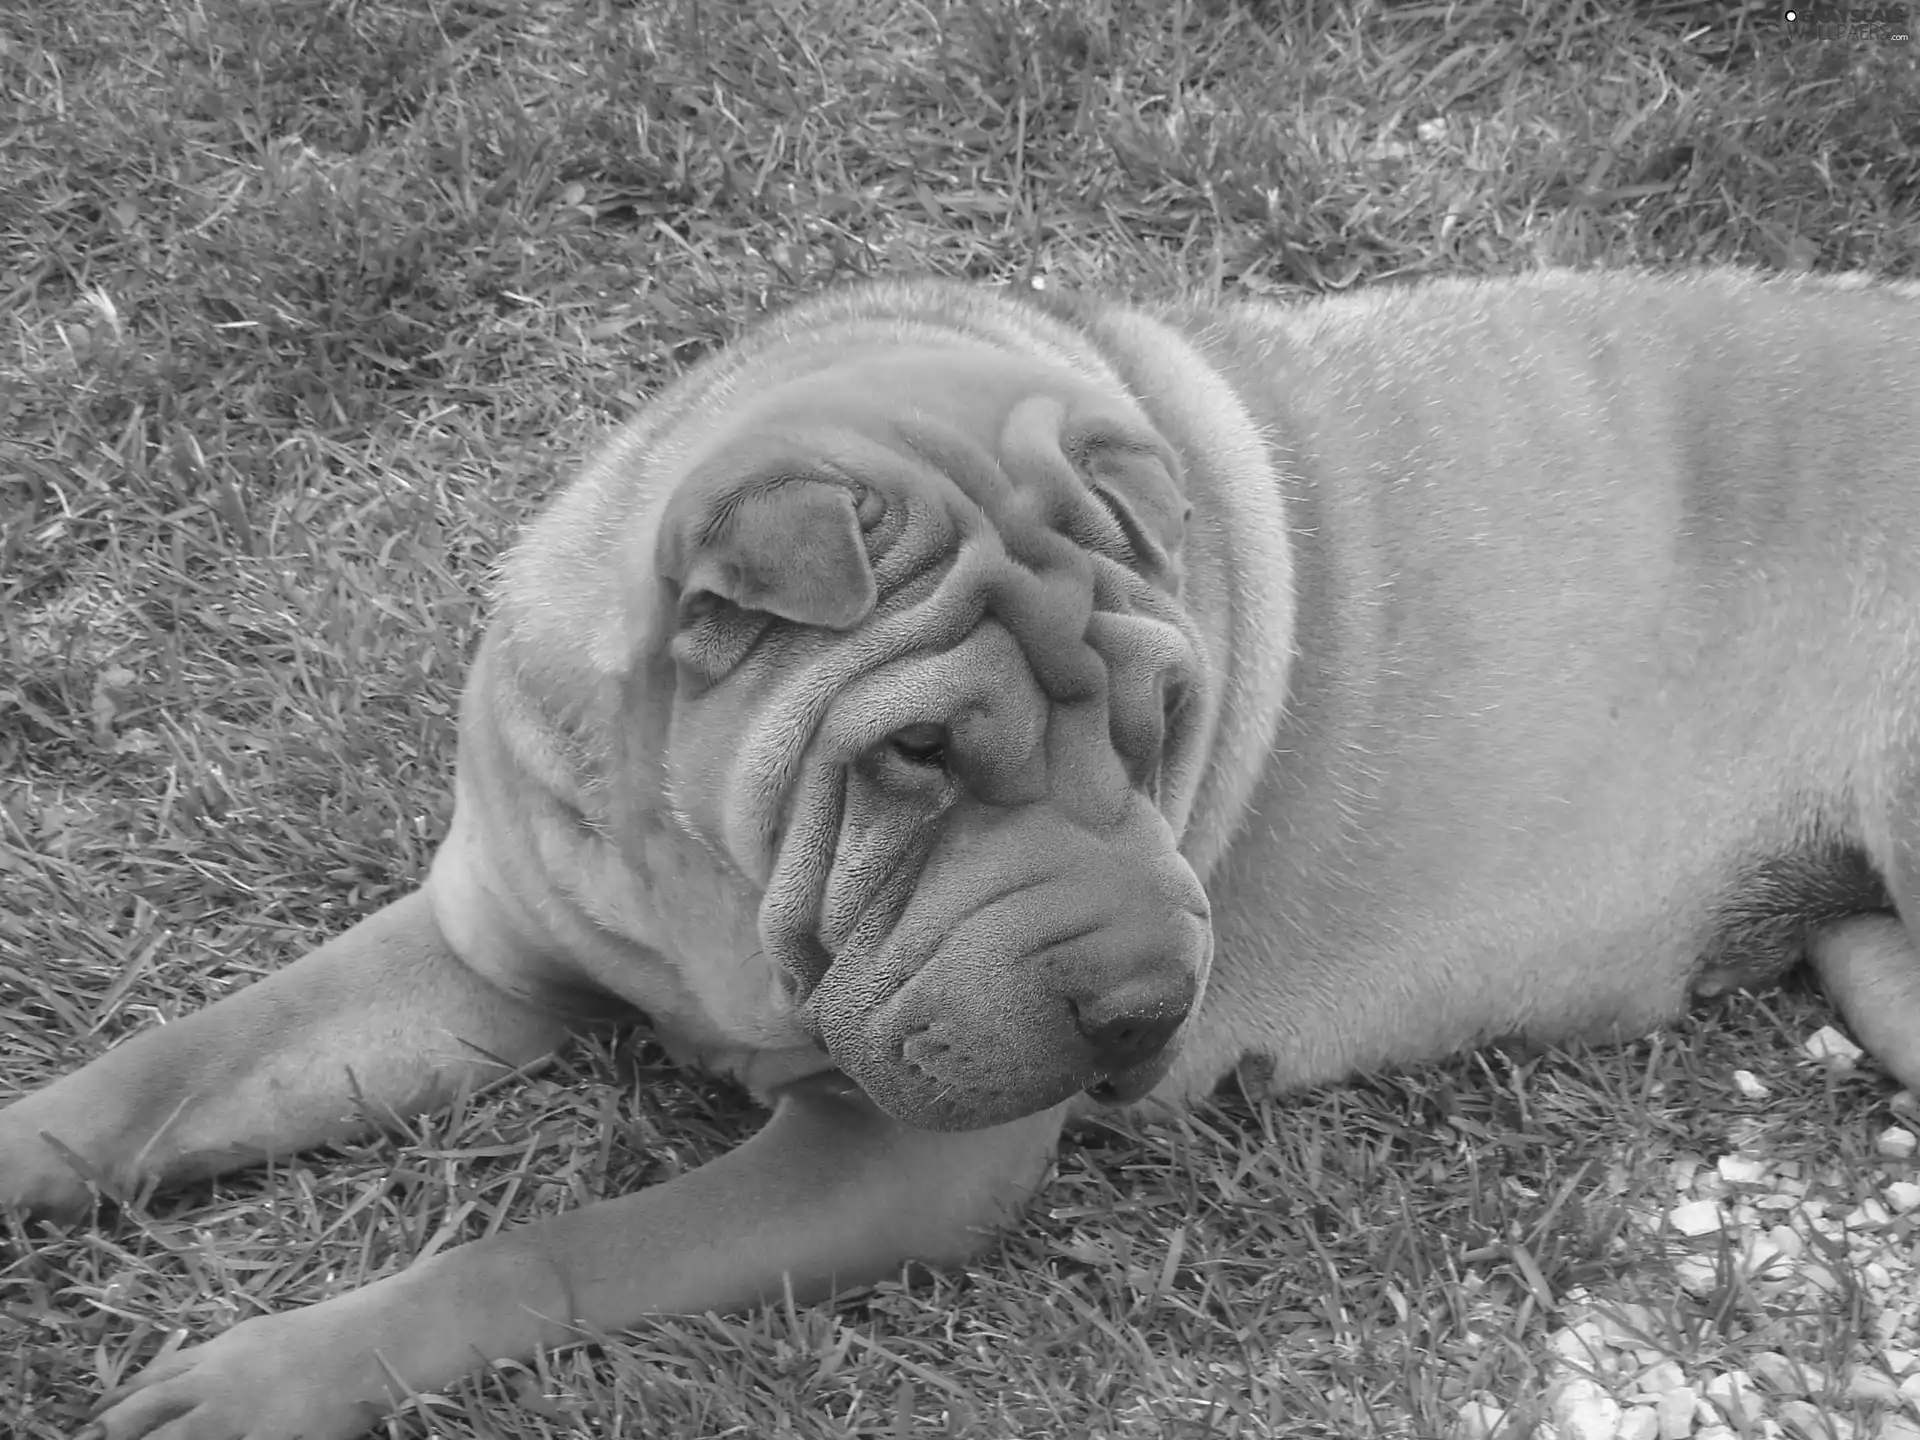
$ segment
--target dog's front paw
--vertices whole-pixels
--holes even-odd
[[[85,1213],[92,1193],[82,1174],[87,1166],[44,1135],[33,1117],[30,1099],[0,1109],[0,1206],[21,1210],[31,1215],[68,1220]]]
[[[316,1308],[251,1319],[209,1342],[164,1357],[102,1399],[92,1422],[75,1440],[131,1440],[161,1434],[168,1440],[345,1440],[362,1435],[389,1406],[369,1390],[379,1387],[378,1378],[364,1373],[366,1351],[329,1333]]]

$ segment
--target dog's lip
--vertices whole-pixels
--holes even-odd
[[[1090,1098],[1103,1105],[1119,1106],[1133,1103],[1145,1097],[1164,1077],[1171,1062],[1157,1058],[1125,1072],[1107,1075],[1084,1087],[1084,1093]]]

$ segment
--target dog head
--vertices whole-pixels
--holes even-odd
[[[1209,711],[1203,648],[1178,600],[1185,507],[1177,459],[1123,392],[1052,361],[969,340],[902,341],[822,356],[746,392],[736,386],[683,454],[654,543],[655,613],[675,680],[663,784],[676,824],[725,857],[760,890],[759,937],[805,1021],[839,1066],[891,1115],[928,1128],[971,1128],[1008,1121],[1087,1090],[1104,1099],[1136,1099],[1163,1076],[1204,986],[1212,951],[1207,897],[1179,847]]]

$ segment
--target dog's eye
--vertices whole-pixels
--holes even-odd
[[[921,723],[905,727],[890,737],[889,746],[896,755],[910,764],[930,767],[944,764],[947,746],[947,734],[943,727],[933,723]]]

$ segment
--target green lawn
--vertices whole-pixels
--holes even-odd
[[[1785,37],[1769,5],[1486,0],[1392,6],[1307,0],[198,0],[0,0],[0,1098],[42,1082],[130,1031],[239,986],[415,883],[448,816],[453,706],[492,564],[517,525],[610,421],[769,305],[834,278],[899,269],[1141,290],[1302,295],[1388,277],[1624,262],[1920,272],[1920,45]],[[1739,1281],[1681,1285],[1674,1245],[1632,1218],[1676,1203],[1675,1167],[1746,1148],[1849,1208],[1901,1168],[1874,1155],[1892,1087],[1807,1065],[1797,1047],[1828,1015],[1799,991],[1737,1000],[1659,1040],[1596,1055],[1490,1055],[1274,1104],[1229,1100],[1174,1127],[1093,1133],[1070,1145],[1032,1221],[972,1272],[741,1321],[670,1321],[445,1396],[433,1428],[455,1436],[1442,1436],[1474,1395],[1506,1404],[1514,1437],[1544,1411],[1546,1340],[1591,1295],[1644,1302],[1648,1344],[1703,1377],[1778,1350],[1837,1375],[1891,1334],[1860,1285],[1815,1300]],[[665,1176],[717,1153],[756,1123],[737,1093],[674,1073],[640,1035],[383,1140],[129,1208],[92,1229],[15,1228],[0,1258],[0,1431],[33,1440],[69,1435],[101,1386],[143,1364],[178,1325],[203,1336],[253,1312],[318,1299],[438,1246]],[[1815,1397],[1835,1417],[1880,1415],[1836,1382]],[[1883,1228],[1887,1255],[1912,1258],[1913,1217]],[[1773,1091],[1751,1100],[1732,1078],[1744,1067]]]

